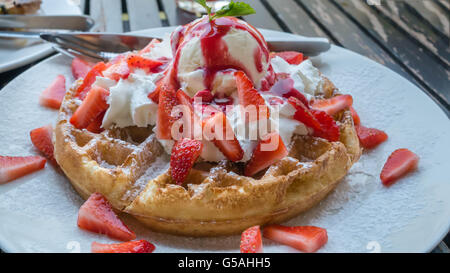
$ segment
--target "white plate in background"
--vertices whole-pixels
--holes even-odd
[[[0,39],[0,73],[14,69],[33,62],[48,55],[53,52],[51,45],[43,43],[34,43],[23,47],[14,45],[11,40],[7,41]],[[40,11],[37,13],[43,15],[80,15],[82,13],[78,5],[75,5],[76,1],[70,0],[43,0]],[[14,39],[16,43],[25,43],[25,41],[23,40]]]
[[[417,87],[389,69],[362,56],[334,45],[331,50],[314,60],[320,70],[335,83],[342,92],[353,95],[355,107],[364,125],[385,130],[389,136],[388,141],[371,151],[365,153],[335,190],[317,206],[284,224],[290,225],[316,225],[327,229],[329,241],[319,252],[430,252],[448,232],[450,224],[450,184],[448,172],[450,168],[450,121],[439,107]],[[80,230],[76,224],[78,210],[83,201],[73,189],[66,177],[48,165],[45,169],[4,185],[0,185],[0,247],[8,252],[89,252],[92,241],[107,243],[117,242],[103,236]],[[37,154],[29,139],[29,132],[33,129],[56,121],[57,111],[41,107],[38,103],[38,95],[59,74],[64,74],[68,80],[72,79],[69,58],[57,55],[29,69],[8,84],[0,93],[0,154],[5,155],[24,155]],[[130,216],[121,215],[127,225],[136,232],[138,239],[146,239],[156,245],[156,252],[238,252],[240,236],[205,238],[180,237],[150,231]],[[409,148],[420,156],[419,169],[388,188],[382,186],[379,176],[382,167],[390,153],[399,148]],[[296,252],[292,249],[264,239],[264,252]],[[151,35],[160,35],[174,28],[160,28],[139,32]],[[262,31],[265,36],[285,36],[290,34],[271,31]]]

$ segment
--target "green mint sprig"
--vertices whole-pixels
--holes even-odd
[[[227,5],[224,6],[214,14],[212,14],[212,8],[207,5],[206,0],[195,0],[197,3],[204,7],[208,14],[209,18],[210,22],[211,21],[218,18],[226,16],[243,16],[256,13],[255,12],[255,11],[249,4],[242,2],[236,2],[232,1]]]

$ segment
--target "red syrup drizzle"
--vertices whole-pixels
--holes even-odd
[[[269,51],[266,43],[262,35],[254,27],[244,23],[236,18],[232,17],[224,17],[209,21],[207,16],[190,24],[180,27],[173,32],[171,39],[172,49],[174,57],[173,69],[175,69],[174,75],[178,74],[177,72],[179,60],[183,46],[194,37],[199,37],[205,64],[202,68],[204,71],[204,84],[206,88],[211,89],[211,86],[217,72],[229,69],[242,70],[249,76],[248,70],[239,60],[235,60],[229,53],[226,42],[222,38],[233,28],[246,31],[252,35],[259,45],[253,54],[256,67],[259,73],[263,71],[262,57],[269,61]]]
[[[304,95],[296,89],[294,87],[294,80],[291,78],[287,76],[284,75],[278,78],[278,79],[270,89],[269,92],[270,93],[274,95],[288,99],[292,96],[295,97],[305,104],[305,106],[309,108],[309,104],[308,101]]]

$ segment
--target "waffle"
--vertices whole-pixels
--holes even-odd
[[[0,0],[0,14],[32,14],[37,12],[40,8],[42,0]]]
[[[265,173],[253,178],[243,176],[243,165],[225,161],[213,164],[204,162],[195,164],[183,186],[176,185],[172,179],[168,169],[169,157],[156,139],[151,127],[145,128],[130,127],[109,129],[97,134],[75,128],[68,120],[81,102],[73,96],[80,79],[66,95],[59,113],[57,124],[55,128],[55,157],[60,166],[82,198],[88,198],[93,192],[99,192],[107,198],[115,209],[132,215],[152,230],[174,234],[194,236],[211,236],[236,234],[252,225],[262,225],[281,222],[311,208],[330,193],[347,173],[354,162],[359,159],[361,151],[350,111],[344,110],[334,116],[340,128],[341,135],[339,142],[329,142],[321,138],[295,135],[290,147],[289,155],[267,169]],[[328,98],[337,94],[336,87],[326,77],[322,97]]]

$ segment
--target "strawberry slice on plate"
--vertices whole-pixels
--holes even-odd
[[[51,107],[49,108],[59,109],[64,98],[66,91],[66,87],[65,85],[66,81],[64,76],[62,75],[58,75],[54,81],[42,92],[39,98],[39,102],[42,106]]]
[[[260,112],[266,111],[267,114],[265,118],[270,118],[270,113],[268,107],[267,108],[264,98],[260,94],[254,87],[250,79],[246,76],[244,72],[240,71],[235,73],[238,95],[240,104],[244,107],[251,106],[256,106],[257,114],[255,118],[254,115],[250,115],[250,119],[247,121],[253,121],[261,119]]]
[[[368,128],[361,125],[357,126],[355,126],[356,131],[361,145],[363,148],[370,149],[374,148],[388,139],[388,136],[384,131],[373,128]]]
[[[279,225],[271,225],[264,228],[263,233],[264,237],[282,244],[290,246],[304,252],[310,253],[315,252],[328,242],[328,238],[326,229],[318,227],[312,226],[297,226],[291,227]]]
[[[152,49],[153,49],[156,44],[160,43],[161,42],[157,39],[153,39],[152,41],[142,49],[140,50],[138,54],[141,55],[148,53],[150,53]]]
[[[74,58],[72,61],[71,66],[72,74],[74,78],[75,79],[84,78],[92,68],[95,64],[88,62],[79,58]]]
[[[385,186],[389,186],[408,173],[416,169],[419,161],[419,157],[414,153],[407,149],[398,149],[391,154],[388,159],[384,166],[380,175],[380,179]]]
[[[284,51],[282,52],[274,52],[270,53],[270,58],[274,58],[276,56],[283,58],[285,61],[292,65],[298,65],[304,61],[305,59],[303,54],[299,52],[291,51]]]
[[[92,85],[96,80],[97,75],[98,76],[103,76],[103,72],[107,67],[106,63],[100,62],[99,62],[89,71],[84,79],[82,84],[77,88],[76,92],[76,96],[82,100],[84,100],[87,94],[90,90]]]
[[[0,184],[8,182],[36,171],[44,168],[46,161],[45,157],[37,156],[14,157],[10,156],[0,156]]]
[[[108,109],[107,99],[110,93],[105,89],[95,85],[87,95],[85,99],[82,103],[77,109],[69,121],[78,129],[83,129],[87,127],[103,112]]]
[[[215,145],[230,161],[237,162],[243,158],[244,152],[241,147],[239,142],[235,135],[233,130],[226,116],[223,112],[218,112],[203,121],[203,130],[206,139],[212,141]]]
[[[262,238],[260,228],[259,226],[254,226],[247,229],[243,232],[241,236],[240,247],[240,252],[243,253],[262,253],[263,251]]]
[[[77,223],[80,228],[86,230],[97,233],[104,234],[111,238],[123,241],[127,241],[135,239],[136,237],[135,233],[128,228],[118,217],[113,210],[111,205],[103,195],[99,193],[93,193],[88,199],[80,208],[78,214],[78,219]]]
[[[330,115],[333,115],[353,105],[353,99],[351,95],[339,95],[329,99],[317,100],[314,101],[311,106],[312,108],[323,111]]]
[[[198,157],[200,156],[203,146],[202,141],[184,138],[176,142],[172,150],[170,164],[170,168],[172,179],[179,185],[183,184],[191,169]]]
[[[52,140],[53,133],[53,129],[52,125],[48,125],[35,129],[30,132],[30,137],[33,144],[37,149],[49,159],[52,163],[56,164],[56,160],[54,158],[54,146]]]
[[[136,240],[138,241],[133,241],[115,244],[105,244],[94,242],[91,245],[91,252],[94,253],[151,253],[155,250],[155,246],[151,243],[145,240]]]
[[[274,132],[269,134],[260,141],[254,150],[251,158],[245,167],[244,174],[246,176],[252,176],[257,173],[275,163],[288,155],[288,151],[285,146],[281,138],[278,133]]]

